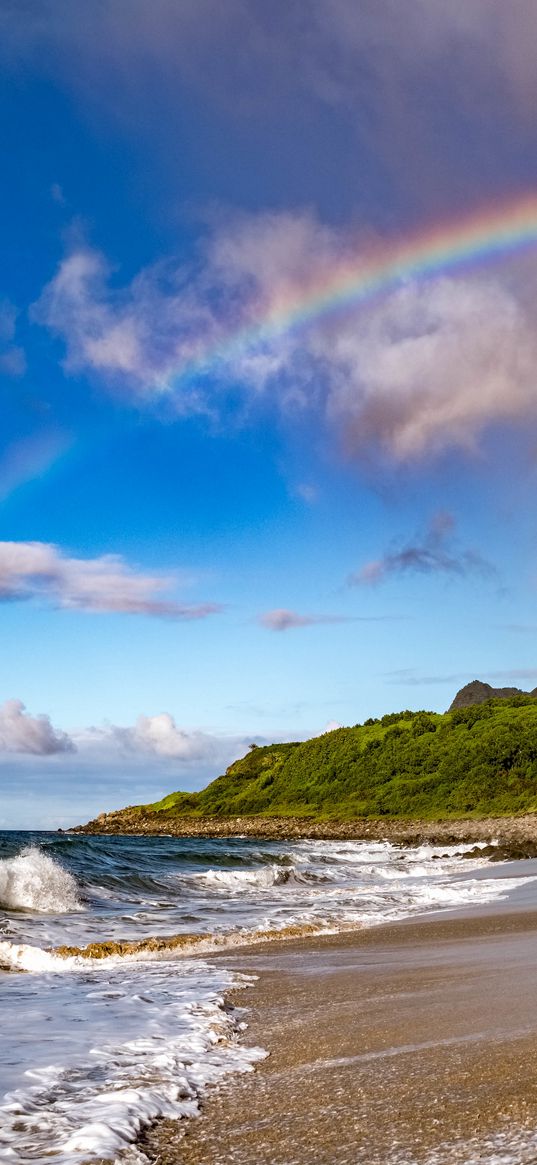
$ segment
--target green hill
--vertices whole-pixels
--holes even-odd
[[[522,695],[459,708],[444,714],[405,711],[330,732],[305,742],[252,746],[246,756],[230,765],[227,771],[198,793],[175,793],[154,804],[136,807],[148,819],[182,819],[272,816],[348,821],[358,818],[430,819],[513,814],[537,810],[537,697]]]

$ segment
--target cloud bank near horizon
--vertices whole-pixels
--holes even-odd
[[[126,760],[143,765],[149,762],[165,768],[172,762],[189,765],[196,763],[227,763],[230,758],[248,747],[251,737],[204,732],[200,730],[181,728],[169,712],[139,716],[133,725],[122,726],[107,722],[103,725],[65,731],[54,727],[48,714],[30,715],[21,699],[11,698],[0,705],[0,754],[40,757],[77,754],[76,760],[68,763],[75,767],[95,764],[103,770],[108,765],[124,765]]]
[[[39,542],[7,542],[0,542],[0,602],[27,600],[41,600],[61,609],[80,610],[95,613],[119,613],[156,616],[171,619],[194,620],[204,618],[221,610],[218,604],[208,603],[193,605],[183,604],[160,596],[172,587],[174,580],[167,576],[145,574],[133,568],[119,555],[108,555],[87,559],[70,557],[54,544]]]

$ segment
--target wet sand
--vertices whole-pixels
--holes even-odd
[[[537,1161],[537,910],[515,910],[500,904],[486,913],[402,922],[350,934],[262,946],[223,956],[227,965],[260,976],[253,989],[237,993],[233,1002],[247,1009],[246,1043],[262,1045],[271,1054],[252,1074],[231,1079],[208,1096],[201,1117],[182,1126],[166,1121],[150,1133],[143,1148],[160,1165],[395,1165],[489,1161],[497,1165]]]

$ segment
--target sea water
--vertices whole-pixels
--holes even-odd
[[[65,1165],[102,1160],[146,1164],[138,1139],[146,1127],[160,1118],[195,1117],[204,1090],[230,1072],[251,1071],[264,1052],[239,1039],[246,1021],[242,1010],[226,1007],[225,992],[249,984],[249,977],[229,970],[210,953],[265,937],[283,940],[286,935],[377,924],[433,910],[466,907],[497,899],[530,880],[518,868],[515,877],[480,858],[464,859],[454,846],[400,848],[387,842],[324,841],[264,842],[242,839],[146,838],[0,832],[0,1162],[54,1162]]]

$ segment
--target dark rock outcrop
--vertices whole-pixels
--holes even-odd
[[[473,680],[458,691],[448,710],[452,711],[458,708],[481,704],[491,699],[505,699],[520,695],[537,697],[537,688],[530,692],[526,692],[516,687],[495,688],[485,682]]]

